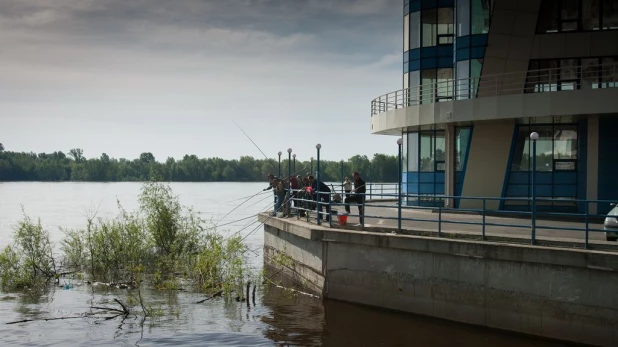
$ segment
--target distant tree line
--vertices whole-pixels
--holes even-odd
[[[145,181],[155,177],[161,178],[166,181],[187,182],[218,182],[223,181],[238,182],[265,181],[268,173],[279,174],[279,163],[277,159],[256,159],[250,156],[243,156],[236,160],[227,160],[219,158],[199,158],[195,155],[186,155],[180,160],[169,157],[165,162],[157,162],[153,154],[149,152],[142,153],[139,158],[132,160],[110,158],[105,152],[99,158],[86,158],[82,149],[72,149],[66,154],[60,151],[49,153],[31,153],[4,151],[4,147],[0,143],[0,181],[92,181],[96,182]],[[343,162],[343,175],[350,176],[353,171],[357,171],[367,180],[375,182],[397,182],[398,161],[396,156],[375,154],[372,160],[363,155],[356,155]],[[321,181],[337,182],[341,180],[342,162],[321,160],[320,165]],[[307,160],[301,161],[297,160],[295,166],[297,174],[304,175],[311,171],[311,162]],[[281,159],[281,175],[286,176],[288,172],[288,160],[286,152]],[[317,169],[317,164],[314,159],[312,175]],[[293,166],[290,172],[295,172]]]

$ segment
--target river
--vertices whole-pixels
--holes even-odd
[[[559,346],[563,344],[433,319],[292,294],[274,287],[258,288],[255,305],[221,299],[195,304],[203,295],[187,292],[145,291],[148,301],[163,305],[164,316],[143,320],[132,316],[107,320],[90,317],[64,320],[38,321],[8,325],[4,323],[25,319],[75,316],[88,312],[91,305],[104,304],[121,294],[121,290],[87,285],[74,280],[72,289],[58,288],[43,296],[0,292],[0,345],[13,346],[76,345],[157,346],[270,346],[274,345],[377,346]],[[95,211],[99,217],[108,218],[117,215],[117,199],[128,212],[137,208],[137,199],[141,183],[82,183],[10,182],[0,184],[0,248],[11,243],[13,228],[23,215],[21,206],[31,218],[39,218],[57,246],[63,235],[59,228],[79,228],[85,225],[87,215]],[[251,263],[258,272],[262,265],[263,228],[255,222],[255,214],[272,205],[272,192],[260,192],[268,183],[172,183],[171,187],[183,205],[192,206],[206,218],[223,225],[220,232],[249,234],[246,240],[255,253],[251,253]],[[247,197],[257,195],[247,202]]]

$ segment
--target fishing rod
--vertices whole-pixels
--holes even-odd
[[[233,119],[232,121],[239,129],[252,143],[263,155],[267,160],[267,162],[271,164],[275,170],[277,169],[274,165],[270,160],[271,158],[268,157],[260,148],[248,135]]]

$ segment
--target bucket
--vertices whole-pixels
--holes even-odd
[[[283,212],[277,212],[276,215],[276,217],[281,218],[283,217]]]
[[[338,219],[339,225],[344,226],[346,225],[348,216],[346,215],[337,215]]]

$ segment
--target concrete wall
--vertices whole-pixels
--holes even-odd
[[[455,321],[575,342],[604,346],[618,346],[618,254],[612,253],[503,244],[320,228],[316,226],[294,220],[270,219],[261,214],[259,220],[265,223],[265,248],[269,253],[284,252],[293,259],[301,277],[307,274],[315,278],[314,288],[321,288],[324,297],[426,315]]]
[[[502,196],[505,173],[508,165],[509,154],[511,146],[515,124],[513,120],[507,120],[500,122],[480,122],[475,124],[469,151],[466,168],[466,174],[461,195],[468,197],[478,196],[489,197],[498,197]],[[482,208],[482,200],[460,200],[460,208]],[[500,201],[487,201],[486,208],[491,209],[499,209]]]

